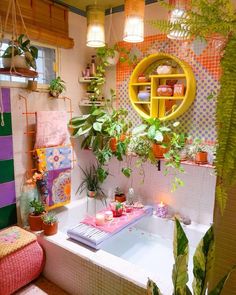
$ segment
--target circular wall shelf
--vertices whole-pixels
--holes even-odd
[[[138,113],[138,114],[144,118],[158,118],[163,121],[166,120],[171,120],[176,118],[185,113],[194,100],[196,92],[196,81],[191,67],[185,62],[172,55],[160,53],[150,55],[142,60],[135,68],[131,76],[129,84],[129,97],[133,107]],[[184,96],[157,96],[157,88],[161,85],[165,85],[172,81],[172,82],[184,84],[185,88]],[[165,62],[174,64],[176,68],[176,73],[172,74],[165,74],[161,75],[157,74],[153,74],[158,66],[165,63]],[[138,92],[141,90],[145,90],[148,86],[151,90],[150,101],[141,101],[138,97]],[[138,82],[138,77],[143,74],[150,77],[150,82]]]

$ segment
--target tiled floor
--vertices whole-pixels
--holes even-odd
[[[68,293],[67,293],[43,277],[39,277],[37,280],[24,287],[15,293],[13,294],[16,295],[59,295],[68,295]]]

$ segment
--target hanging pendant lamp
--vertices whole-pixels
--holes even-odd
[[[145,0],[125,0],[125,19],[124,32],[123,39],[124,41],[132,43],[143,42],[144,38],[144,16],[145,4]]]
[[[104,28],[105,18],[105,14],[104,10],[101,6],[95,5],[90,5],[86,7],[87,17],[87,41],[86,45],[89,47],[101,47],[105,46],[105,32]]]
[[[189,38],[188,28],[187,27],[184,23],[182,25],[181,22],[182,22],[187,18],[188,0],[170,0],[170,4],[174,6],[173,10],[171,10],[169,19],[171,23],[176,24],[174,23],[179,23],[181,27],[181,30],[171,30],[167,36],[170,39],[180,40],[184,40]]]

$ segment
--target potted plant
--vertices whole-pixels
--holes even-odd
[[[55,214],[51,213],[46,213],[48,214],[45,214],[41,217],[43,222],[42,224],[42,228],[44,231],[44,235],[50,236],[56,234],[58,230],[58,219]]]
[[[28,80],[28,82],[27,89],[31,91],[36,91],[37,89],[37,82],[33,77],[33,80]]]
[[[84,191],[86,191],[87,197],[93,198],[97,198],[99,199],[106,204],[106,196],[102,189],[100,185],[101,183],[99,179],[99,175],[100,171],[99,170],[99,166],[98,166],[93,165],[88,168],[83,169],[81,166],[80,168],[82,172],[82,180],[78,188],[76,193],[77,193],[81,194]]]
[[[56,77],[55,79],[51,80],[49,87],[49,94],[53,97],[58,98],[61,93],[66,90],[65,81],[62,80],[60,76]]]
[[[116,45],[112,47],[109,47],[107,44],[106,46],[98,48],[97,48],[96,52],[97,56],[101,59],[102,63],[104,63],[105,66],[114,66],[118,63],[119,59],[119,52]]]
[[[10,40],[9,45],[4,52],[2,56],[3,63],[3,67],[6,68],[11,68],[12,66],[16,68],[24,68],[26,69],[32,67],[35,71],[37,67],[36,64],[36,60],[38,57],[38,49],[30,44],[31,41],[23,34],[21,34],[18,38],[17,40],[11,41]]]
[[[115,201],[117,201],[121,203],[122,203],[126,201],[126,197],[123,191],[118,187],[116,187],[115,192]]]
[[[208,154],[206,151],[201,139],[199,138],[195,138],[190,146],[189,145],[188,151],[189,157],[198,164],[204,164],[208,163]]]
[[[37,201],[35,198],[34,200],[30,202],[30,208],[34,209],[33,210],[29,215],[28,220],[30,228],[33,231],[38,231],[42,230],[42,216],[46,213],[44,204],[41,203],[43,202]]]

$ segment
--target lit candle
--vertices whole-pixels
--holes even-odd
[[[111,211],[105,211],[104,216],[105,214],[105,220],[107,221],[111,221],[113,218],[113,212]]]
[[[166,218],[168,213],[168,208],[167,204],[165,204],[161,201],[162,202],[158,204],[157,207],[156,215],[159,217],[164,218]]]
[[[102,224],[103,226],[105,222],[105,218],[104,214],[100,213],[97,213],[96,216],[96,225],[101,226]]]

